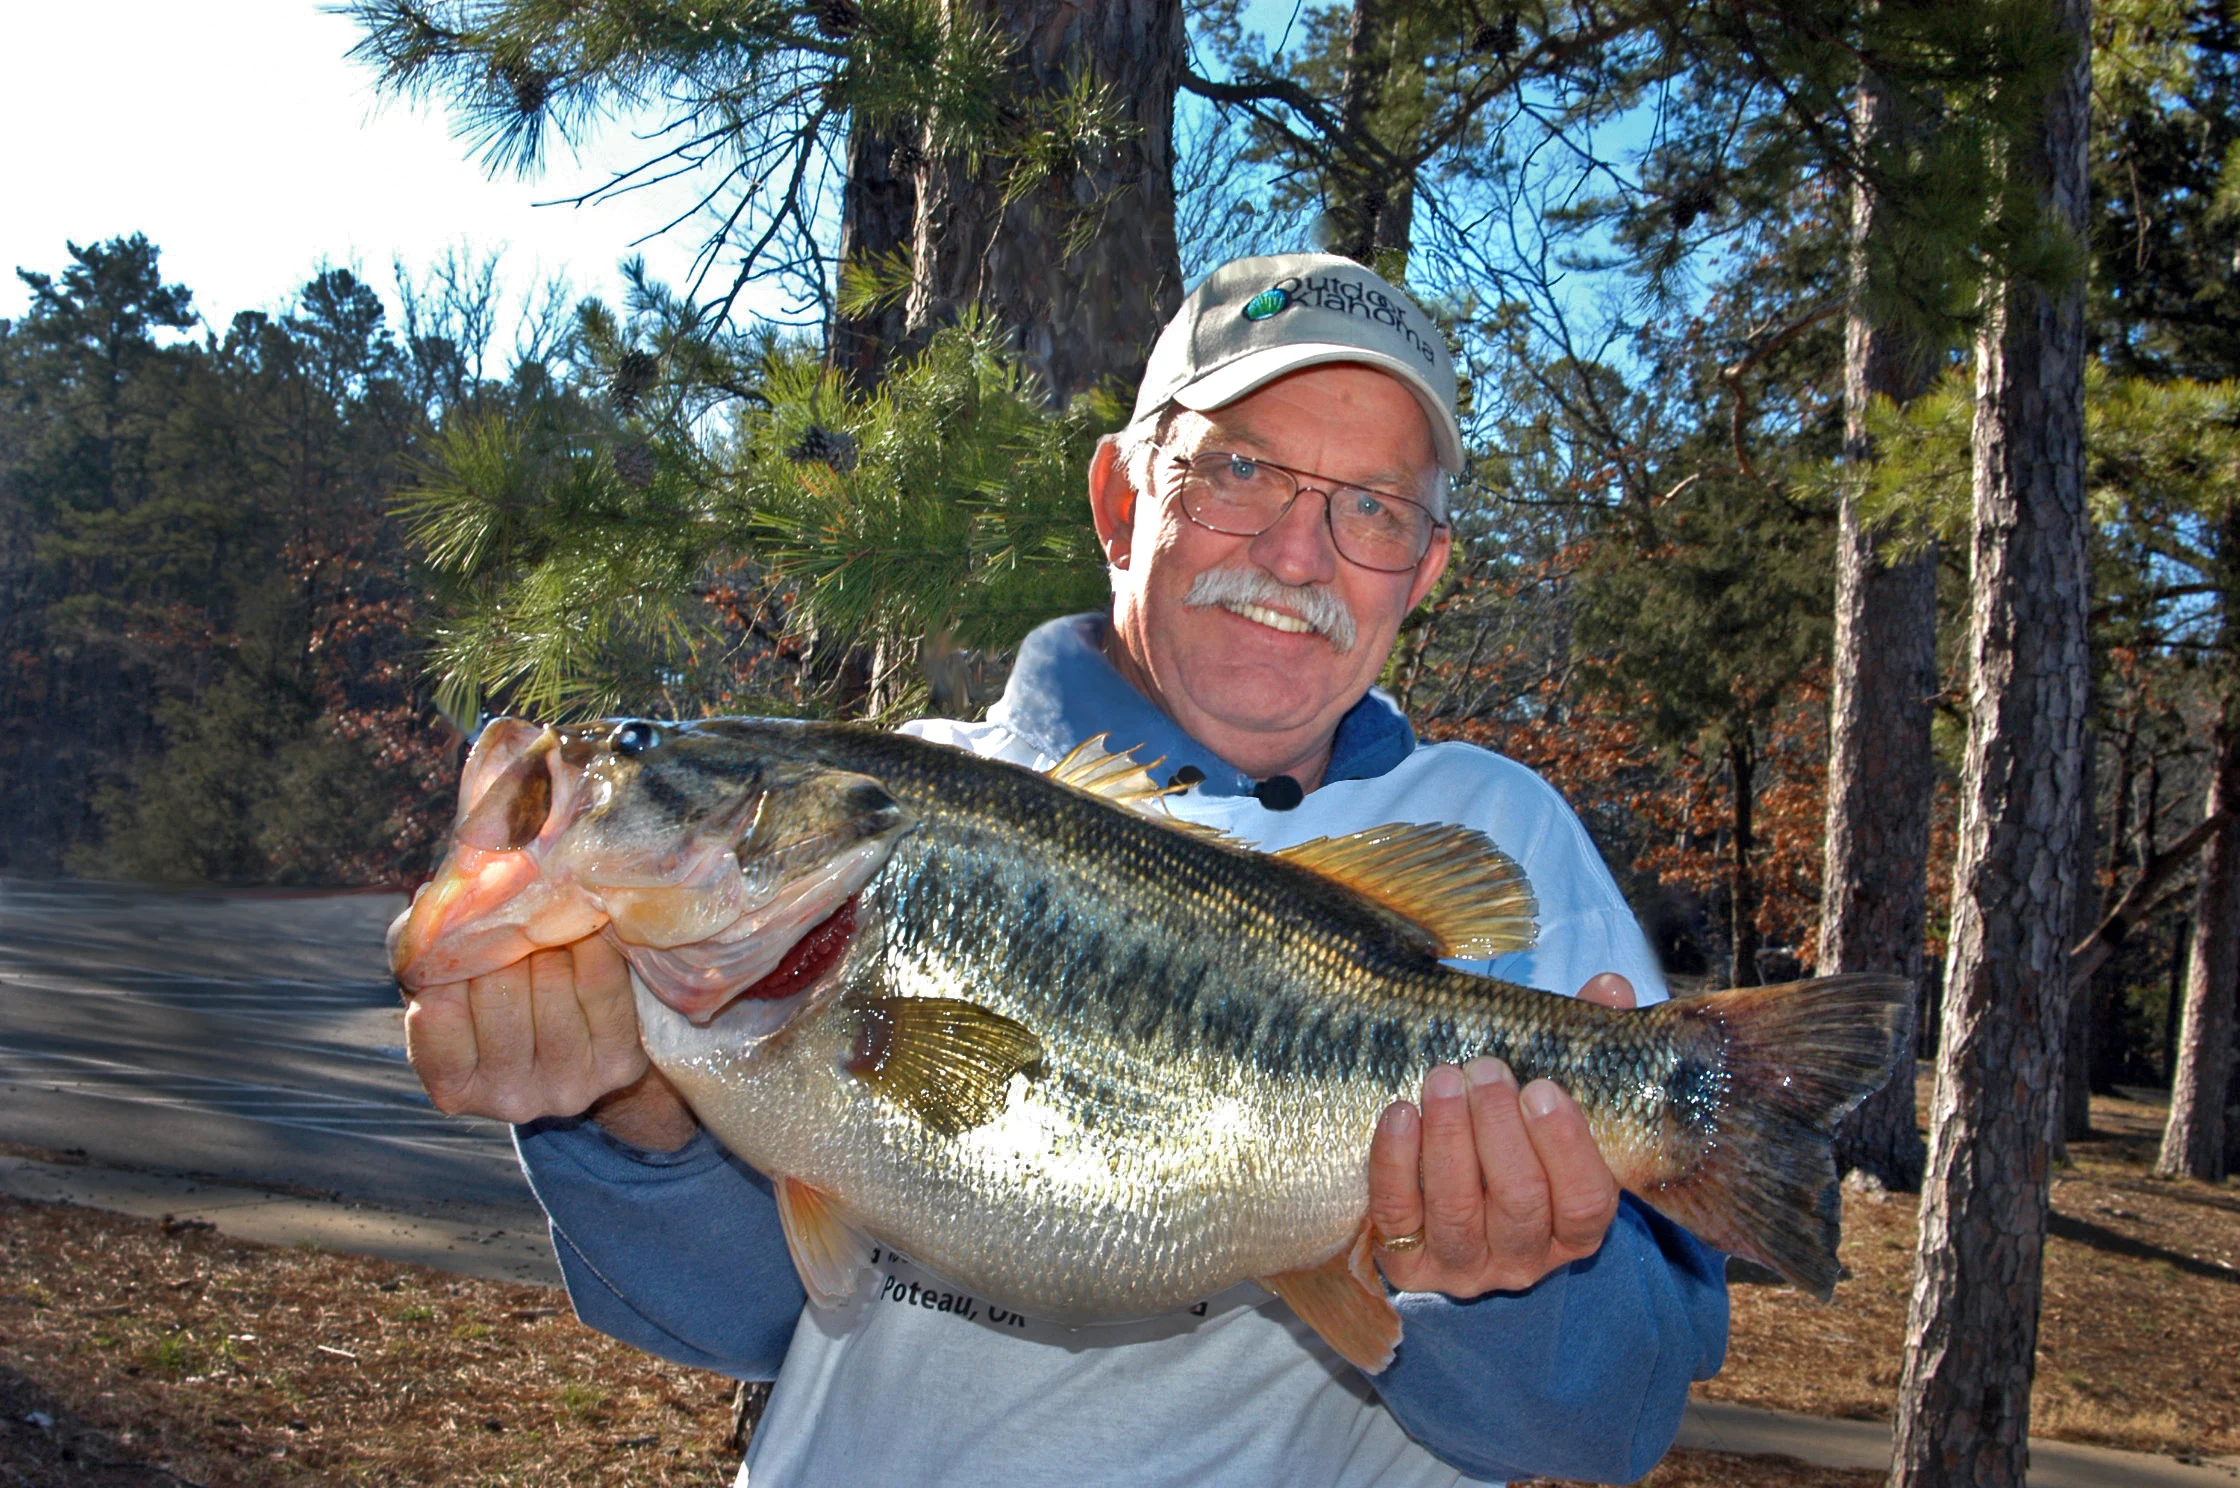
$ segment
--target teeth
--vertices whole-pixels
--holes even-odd
[[[1224,605],[1231,612],[1266,626],[1288,633],[1307,633],[1314,628],[1304,620],[1263,606],[1243,602]]]

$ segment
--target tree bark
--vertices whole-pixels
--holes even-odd
[[[1875,397],[1906,404],[1927,391],[1934,365],[1914,338],[1871,317],[1866,306],[1870,237],[1887,230],[1872,186],[1861,181],[1853,193],[1851,292],[1846,331],[1846,478],[1840,501],[1823,890],[1816,971],[1825,974],[1881,971],[1912,979],[1919,1001],[1923,967],[1928,849],[1935,777],[1931,729],[1933,700],[1939,689],[1935,650],[1937,558],[1933,549],[1911,557],[1885,558],[1885,541],[1862,522],[1859,503],[1866,468],[1876,458],[1866,416]],[[1839,1129],[1834,1149],[1839,1171],[1862,1170],[1893,1190],[1919,1189],[1926,1151],[1917,1128],[1913,1042],[1909,1037],[1887,1083],[1853,1112]],[[1856,128],[1864,137],[1890,130],[1895,106],[1881,79],[1863,74],[1855,107]]]
[[[908,254],[912,246],[917,210],[917,172],[920,165],[922,130],[869,131],[859,125],[851,131],[847,176],[843,192],[839,260],[845,275],[851,265],[866,265]],[[908,348],[908,315],[903,297],[895,297],[862,315],[849,316],[836,309],[827,336],[827,360],[861,392],[877,385],[887,364]]]
[[[2229,1171],[2225,1126],[2227,1097],[2231,1082],[2235,987],[2240,981],[2240,823],[2228,818],[2214,831],[2202,867],[2194,914],[2184,1001],[2172,1081],[2170,1111],[2155,1171],[2164,1177],[2190,1176],[2214,1183]],[[2211,815],[2240,806],[2240,698],[2228,693],[2216,733],[2217,763],[2207,805]]]
[[[2023,1488],[2040,1303],[2052,1132],[2076,890],[2078,807],[2089,676],[2086,627],[2089,600],[2083,472],[2084,286],[2080,278],[2058,287],[2009,282],[1992,286],[1977,354],[1969,717],[1941,1050],[1894,1444],[1892,1488]],[[2048,89],[2041,123],[2011,145],[2007,169],[2081,244],[2088,196],[2085,157],[2089,119],[2090,0],[2055,0],[2046,18],[2073,53]]]
[[[1754,849],[1754,740],[1746,723],[1730,736],[1727,753],[1732,793],[1730,928],[1731,932],[1730,987],[1744,987],[1760,985],[1757,963],[1759,941],[1756,917],[1757,897],[1752,856]]]
[[[2092,1049],[2092,971],[2080,976],[2078,956],[2071,948],[2060,1073],[2061,1098],[2052,1134],[2052,1156],[2056,1163],[2068,1162],[2068,1142],[2090,1137],[2090,1065]],[[2100,853],[2096,793],[2096,744],[2088,725],[2081,753],[2078,811],[2077,872],[2072,923],[2077,929],[2098,924],[2105,911],[2094,868]]]
[[[1173,200],[1173,99],[1186,58],[1180,0],[1117,0],[1085,7],[1054,0],[952,0],[956,13],[989,17],[1018,41],[1015,64],[1021,98],[1065,90],[1071,73],[1084,69],[1125,103],[1136,133],[1006,207],[1001,173],[992,162],[929,159],[920,171],[908,324],[920,335],[976,305],[1005,327],[1056,406],[1103,383],[1131,395],[1160,327],[1180,304],[1182,289]],[[1096,227],[1076,253],[1066,241],[1088,212]]]

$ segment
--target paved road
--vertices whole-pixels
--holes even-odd
[[[500,1123],[442,1116],[430,1107],[403,1059],[400,1008],[381,953],[382,930],[404,901],[394,895],[277,896],[0,880],[0,1140],[57,1150],[81,1149],[95,1161],[307,1187],[418,1215],[534,1225],[537,1217]]]

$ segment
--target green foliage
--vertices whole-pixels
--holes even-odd
[[[1104,565],[1082,502],[1088,456],[1111,411],[1051,412],[992,326],[971,318],[937,336],[872,394],[858,393],[805,349],[766,340],[749,371],[743,346],[698,352],[700,369],[720,363],[752,391],[726,429],[650,416],[609,424],[577,404],[458,427],[437,441],[428,479],[400,507],[431,568],[451,589],[452,603],[435,640],[440,691],[457,716],[469,716],[489,697],[541,716],[581,716],[636,709],[697,715],[736,677],[744,641],[707,599],[729,573],[783,602],[765,609],[782,641],[805,651],[859,648],[885,656],[885,671],[900,675],[924,638],[941,635],[968,646],[1008,646],[1041,619],[1102,602]],[[593,306],[584,315],[595,336],[623,344],[611,314]],[[637,447],[653,457],[638,479],[620,469],[621,451]],[[789,706],[764,691],[753,706]]]
[[[551,130],[572,141],[606,115],[652,109],[663,117],[652,154],[592,195],[625,191],[649,178],[703,170],[721,222],[704,252],[738,259],[737,277],[715,306],[724,315],[745,282],[777,275],[807,300],[828,294],[825,191],[845,129],[884,134],[907,128],[926,155],[954,162],[973,175],[993,170],[1010,202],[1053,182],[1079,180],[1081,163],[1102,156],[1133,132],[1128,104],[1079,67],[1054,90],[1022,86],[1015,36],[989,16],[935,0],[691,0],[357,0],[348,8],[364,34],[352,55],[375,66],[388,89],[446,101],[490,169],[526,174],[540,167]],[[1067,225],[1069,252],[1093,236],[1109,201],[1074,203]]]

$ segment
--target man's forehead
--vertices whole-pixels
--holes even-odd
[[[1202,412],[1177,407],[1174,412],[1177,440],[1197,449],[1217,443],[1236,452],[1260,455],[1277,462],[1297,456],[1296,436],[1279,427],[1280,421],[1267,409],[1254,407],[1254,399],[1248,398],[1221,408]],[[1426,482],[1434,478],[1438,468],[1426,429],[1420,459],[1410,459],[1401,451],[1375,458],[1373,462],[1338,470],[1322,470],[1317,472],[1364,483],[1394,485]]]

